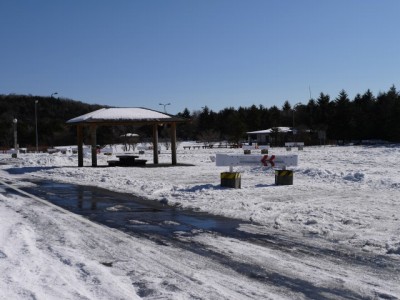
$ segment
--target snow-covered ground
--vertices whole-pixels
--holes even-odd
[[[290,186],[275,186],[274,170],[260,166],[241,166],[234,169],[241,172],[241,189],[220,188],[220,173],[227,171],[228,167],[217,167],[211,158],[217,153],[242,153],[243,149],[183,149],[182,143],[178,149],[178,162],[191,165],[154,168],[92,168],[90,156],[85,158],[86,167],[78,168],[76,155],[20,154],[17,159],[11,159],[9,154],[0,155],[0,180],[18,186],[18,178],[40,178],[85,185],[92,185],[142,196],[153,200],[253,222],[257,227],[242,230],[263,230],[307,243],[332,248],[347,249],[351,252],[386,257],[400,261],[400,145],[387,146],[305,147],[303,151],[293,150],[289,154],[299,154],[299,164],[294,169],[294,184]],[[225,278],[215,275],[204,262],[198,261],[175,264],[171,261],[182,256],[191,261],[191,258],[174,249],[160,249],[148,241],[138,241],[117,231],[90,224],[82,217],[74,217],[21,196],[12,196],[3,192],[0,197],[0,299],[20,298],[25,299],[133,299],[147,296],[139,292],[142,283],[134,284],[138,277],[146,280],[160,298],[171,299],[190,299],[196,296],[202,299],[217,299],[224,295],[227,299],[298,298],[292,295],[283,296],[279,290],[227,274]],[[381,295],[400,298],[399,276],[392,281],[377,277],[368,278],[369,286],[375,285]],[[353,273],[339,280],[350,281],[361,290],[367,290],[357,280],[365,275]],[[162,148],[159,159],[161,163],[171,161],[170,153]],[[285,148],[271,148],[269,154],[282,155],[288,154]],[[98,165],[106,165],[111,156],[98,155]],[[240,252],[243,246],[229,245],[231,253]],[[152,152],[147,150],[143,157],[152,162]],[[304,270],[304,277],[316,276]],[[117,261],[111,269],[106,262]],[[197,274],[197,282],[193,282],[193,273]],[[164,276],[171,276],[176,279],[166,280]],[[322,282],[329,279],[320,274]],[[279,254],[275,253],[274,259],[279,259]],[[251,289],[255,294],[246,294]]]

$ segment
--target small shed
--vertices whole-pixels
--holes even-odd
[[[172,165],[177,165],[176,144],[176,125],[179,123],[183,123],[188,122],[188,120],[164,113],[144,108],[139,108],[105,108],[68,120],[66,124],[77,126],[78,161],[78,166],[83,167],[83,130],[85,127],[89,128],[91,137],[91,146],[92,166],[97,166],[96,132],[99,126],[127,126],[131,125],[142,126],[147,125],[153,127],[153,158],[154,164],[158,164],[158,126],[163,125],[170,125],[171,129],[171,147]]]
[[[255,131],[247,132],[248,137],[248,141],[251,142],[253,141],[255,136],[255,141],[260,145],[266,144],[270,143],[270,135],[275,131],[279,132],[280,133],[285,133],[285,134],[293,132],[291,128],[287,127],[273,127],[275,128],[270,128],[268,129]]]

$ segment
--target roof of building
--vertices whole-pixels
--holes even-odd
[[[79,116],[74,118],[67,121],[67,123],[73,125],[89,123],[161,123],[186,122],[187,120],[164,113],[144,108],[139,108],[104,108]]]
[[[279,132],[287,133],[288,132],[292,132],[292,129],[289,127],[274,127],[265,130],[261,130],[257,131],[247,132],[247,134],[269,134],[273,132],[274,130],[278,129]]]

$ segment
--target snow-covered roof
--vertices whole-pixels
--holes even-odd
[[[278,131],[283,133],[292,132],[292,129],[289,127],[273,127],[275,128],[270,128],[265,130],[261,130],[257,131],[247,132],[247,134],[269,134],[274,131],[272,130],[278,129]]]
[[[119,122],[173,122],[186,121],[183,119],[179,118],[166,114],[156,111],[144,108],[104,108],[88,113],[84,115],[76,117],[67,121],[68,124],[87,123],[96,123]]]
[[[135,133],[127,133],[125,134],[119,136],[121,137],[139,137],[139,135]]]

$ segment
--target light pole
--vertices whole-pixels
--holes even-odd
[[[36,142],[36,153],[40,152],[38,150],[38,130],[37,115],[37,108],[38,100],[36,100],[35,103],[35,126]]]
[[[164,106],[164,111],[166,114],[166,107],[167,105],[171,105],[171,103],[165,103],[167,104],[160,103],[158,104]]]
[[[15,118],[13,119],[14,139],[14,143],[15,157],[17,157],[18,151],[17,134],[17,124],[18,120]]]
[[[53,98],[53,95],[57,95],[58,93],[59,92],[55,92],[51,94],[51,98]]]

